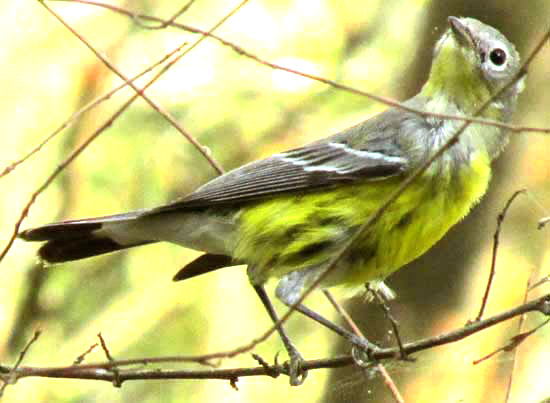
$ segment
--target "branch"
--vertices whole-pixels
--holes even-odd
[[[269,61],[262,58],[234,43],[219,36],[189,25],[183,24],[153,16],[131,11],[122,7],[91,0],[55,0],[61,1],[85,4],[104,8],[129,17],[136,20],[140,19],[148,21],[154,21],[184,30],[191,33],[200,34],[209,37],[230,48],[238,54],[270,68],[284,71],[310,79],[350,93],[366,97],[375,101],[413,113],[427,117],[431,116],[439,119],[448,120],[455,120],[475,123],[502,128],[512,132],[534,132],[550,134],[550,128],[544,128],[513,125],[498,121],[471,116],[457,115],[430,112],[420,109],[413,108],[393,99],[348,86],[323,77],[298,71]],[[544,36],[535,49],[526,60],[525,66],[529,65],[534,55],[538,54],[546,41],[550,40],[550,29]]]
[[[223,173],[223,169],[219,165],[211,156],[207,148],[203,146],[177,122],[173,116],[159,104],[145,94],[145,88],[139,90],[135,84],[113,65],[102,53],[98,51],[79,33],[58,14],[54,11],[43,1],[38,1],[63,25],[87,47],[91,50],[98,59],[102,61],[105,65],[125,82],[129,86],[155,110],[163,117],[191,143],[206,159],[210,164],[219,174]],[[204,36],[183,52],[182,56],[186,54],[200,43],[206,37]],[[212,28],[213,29],[222,24],[231,15],[228,15]],[[234,12],[249,0],[244,0],[239,7],[233,10]]]
[[[259,376],[267,376],[272,377],[276,374],[285,372],[284,365],[264,365],[248,368],[215,369],[199,370],[174,370],[154,369],[146,370],[140,369],[134,370],[120,369],[125,366],[144,365],[155,362],[176,362],[189,361],[200,362],[214,358],[219,354],[210,354],[206,356],[186,357],[142,358],[133,360],[111,361],[96,364],[74,365],[64,367],[36,367],[26,366],[12,367],[0,366],[0,372],[2,379],[11,378],[13,383],[20,378],[33,377],[98,380],[121,383],[125,381],[134,380],[173,379],[210,379],[227,380],[234,384],[240,377]],[[550,316],[550,294],[541,297],[512,309],[474,323],[468,323],[464,326],[455,330],[432,337],[404,344],[403,349],[406,353],[410,354],[459,341],[479,332],[515,317],[530,312],[539,312],[546,316]],[[344,367],[356,364],[352,355],[343,355],[338,357],[304,361],[303,370],[312,370]],[[375,365],[380,360],[394,360],[399,358],[401,353],[399,347],[381,348],[376,351],[372,352],[369,364]],[[111,370],[116,367],[116,374]]]
[[[518,359],[518,348],[513,348],[512,367],[508,379],[506,392],[505,403],[508,403],[510,399],[513,383],[514,378],[514,374],[516,370]],[[533,269],[527,281],[524,293],[523,302],[524,304],[527,300],[529,294],[532,289],[532,285],[535,281],[540,269],[538,270],[534,268]],[[522,333],[524,324],[526,319],[526,315],[520,315],[517,326],[517,335],[514,337],[518,337]]]
[[[124,88],[131,82],[135,82],[139,78],[148,73],[168,60],[175,54],[181,51],[182,48],[188,44],[184,43],[169,53],[164,56],[158,61],[148,67],[125,82],[106,93],[98,97],[74,113],[67,119],[56,129],[45,137],[41,142],[25,155],[19,159],[9,164],[0,174],[0,178],[10,173],[19,165],[23,163],[32,156],[39,151],[60,132],[68,127],[85,113],[112,97],[115,93]]]
[[[7,370],[7,375],[2,376],[3,385],[0,388],[0,397],[2,397],[4,392],[6,388],[9,384],[13,384],[17,381],[18,377],[17,373],[24,358],[32,345],[37,341],[41,334],[41,330],[36,330],[33,335],[31,339],[29,340],[21,351],[17,360],[14,366],[8,371]]]
[[[493,244],[491,264],[490,272],[489,277],[483,298],[479,313],[475,320],[477,321],[481,319],[484,313],[485,308],[487,304],[494,277],[496,273],[496,260],[498,251],[500,234],[501,230],[502,224],[511,205],[518,195],[526,192],[526,189],[522,189],[513,193],[506,203],[502,211],[498,214],[497,219],[497,224],[495,232],[493,238]]]
[[[327,290],[323,290],[323,292],[329,301],[350,327],[356,335],[362,338],[366,338],[348,313],[334,298],[331,293]],[[404,403],[405,401],[397,386],[386,369],[382,363],[378,362],[376,365],[376,367],[383,379],[385,384],[390,391],[394,400],[398,403]],[[362,368],[363,374],[367,379],[368,375],[365,368]],[[401,346],[401,342],[399,345]]]

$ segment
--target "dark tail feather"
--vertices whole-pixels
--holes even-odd
[[[226,267],[242,264],[234,261],[230,256],[213,254],[206,253],[191,262],[177,272],[172,281],[180,281]]]
[[[64,221],[22,231],[17,236],[27,241],[47,241],[39,250],[38,255],[44,260],[51,263],[56,263],[84,258],[150,243],[156,241],[137,241],[127,244],[120,244],[101,231],[105,224],[114,224],[119,223],[124,224],[138,217],[140,211],[122,214],[81,220]]]
[[[18,237],[26,241],[46,241],[67,239],[71,239],[90,236],[95,231],[101,229],[102,225],[101,223],[84,223],[76,224],[69,222],[62,222],[58,223],[50,224],[44,226],[25,230],[18,234]]]
[[[92,233],[85,236],[74,238],[57,239],[49,241],[39,249],[38,254],[42,260],[52,263],[58,263],[68,261],[81,259],[124,249],[153,242],[142,242],[138,244],[126,245],[121,245],[107,237],[97,237]]]
[[[140,216],[142,211],[138,210],[133,212],[126,213],[79,220],[71,220],[63,221],[25,230],[19,233],[18,237],[27,241],[49,241],[57,239],[66,239],[77,238],[81,236],[88,236],[95,231],[100,230],[105,223],[124,222],[132,220]]]

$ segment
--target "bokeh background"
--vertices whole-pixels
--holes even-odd
[[[159,244],[106,256],[44,268],[36,263],[36,245],[17,241],[0,266],[0,363],[11,364],[37,327],[44,333],[26,355],[24,364],[40,366],[69,365],[103,334],[115,358],[208,353],[240,346],[269,328],[270,323],[248,282],[243,267],[219,271],[182,283],[171,283],[172,275],[198,254],[176,246]],[[498,28],[526,55],[549,27],[550,3],[545,0],[516,1],[508,0],[368,0],[252,0],[216,31],[220,36],[265,59],[402,101],[418,92],[428,74],[433,44],[445,29],[448,15],[475,17]],[[539,134],[517,135],[498,162],[489,193],[468,218],[454,228],[434,249],[389,279],[399,298],[390,304],[406,341],[429,336],[458,327],[477,314],[489,271],[492,239],[497,215],[514,190],[527,187],[529,194],[515,201],[503,226],[497,274],[486,314],[508,309],[522,302],[526,281],[533,271],[542,276],[550,271],[550,228],[537,231],[537,222],[550,208],[550,137]],[[171,112],[186,129],[208,148],[225,169],[328,135],[384,109],[384,105],[258,64],[208,39],[177,63],[147,93]],[[38,197],[22,227],[27,227],[57,220],[107,214],[160,204],[193,190],[216,174],[201,155],[157,113],[139,99]],[[22,156],[82,106],[119,84],[120,80],[35,0],[0,3],[1,39],[0,170]],[[303,387],[291,388],[285,378],[242,378],[236,392],[226,381],[130,381],[118,389],[105,382],[27,378],[7,388],[3,401],[64,402],[249,402],[268,401],[315,402],[382,402],[393,401],[379,374],[353,368],[312,371]],[[503,353],[475,367],[471,362],[507,343],[517,329],[517,319],[460,342],[415,355],[416,363],[388,362],[387,369],[408,402],[502,402],[513,362],[511,353]],[[182,43],[199,37],[174,28],[148,29],[130,18],[88,4],[48,3],[128,76],[139,72]],[[0,240],[6,242],[26,201],[63,159],[113,113],[133,92],[127,88],[77,120],[32,158],[0,180]],[[550,395],[548,373],[550,329],[545,327],[519,346],[511,402],[535,402]],[[522,125],[550,127],[550,49],[547,44],[531,67],[515,122]],[[287,326],[306,358],[321,358],[349,351],[349,346],[315,324],[295,315]],[[378,306],[355,299],[343,300],[367,336],[385,346],[392,343],[389,327]],[[239,2],[235,1],[197,0],[178,21],[207,30]],[[184,5],[175,1],[110,1],[123,8],[167,18]],[[253,350],[269,361],[283,348],[275,335]],[[319,292],[307,304],[337,320],[330,306]],[[222,362],[223,367],[256,366],[256,362],[247,354]],[[543,321],[541,315],[527,316],[526,330]],[[97,348],[85,361],[104,361],[104,354]],[[533,297],[549,290],[544,286],[531,293]]]

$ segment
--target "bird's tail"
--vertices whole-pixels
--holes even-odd
[[[125,229],[135,221],[141,215],[140,211],[87,219],[58,222],[25,230],[17,235],[27,241],[37,241],[46,242],[38,251],[39,257],[47,262],[56,263],[80,259],[128,248],[154,242],[155,240],[142,239],[134,237],[118,236],[125,233]]]

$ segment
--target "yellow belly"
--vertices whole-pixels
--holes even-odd
[[[270,277],[280,277],[292,271],[316,267],[325,264],[387,198],[401,182],[402,177],[345,186],[327,191],[297,195],[284,195],[250,206],[241,213],[238,239],[234,257],[249,264],[251,281],[255,283],[262,283]],[[425,252],[432,246],[455,224],[464,217],[485,192],[490,178],[490,163],[487,154],[478,154],[472,157],[469,165],[463,164],[453,176],[450,169],[430,170],[413,183],[390,207],[374,225],[361,236],[324,283],[323,286],[341,285],[354,286],[376,279],[382,279]]]

